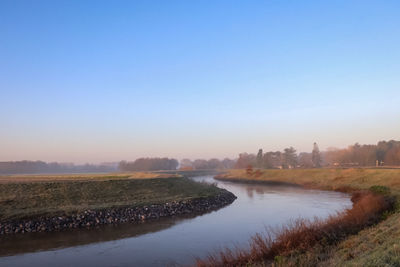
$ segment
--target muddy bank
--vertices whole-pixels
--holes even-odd
[[[53,217],[42,216],[33,218],[10,221],[0,222],[0,235],[30,232],[43,232],[62,231],[67,229],[80,228],[88,228],[100,225],[113,224],[117,224],[129,222],[142,222],[147,220],[151,220],[163,217],[194,213],[199,213],[207,211],[215,210],[231,203],[236,199],[235,195],[225,190],[213,197],[190,199],[192,200],[177,201],[161,204],[151,205],[139,207],[127,207],[97,210],[90,210],[70,215],[51,216]]]

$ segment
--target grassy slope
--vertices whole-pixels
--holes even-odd
[[[400,213],[395,213],[383,221],[372,227],[367,228],[361,231],[357,234],[349,237],[335,246],[327,247],[319,245],[310,250],[306,253],[299,254],[295,251],[291,256],[279,257],[279,261],[275,262],[275,266],[285,267],[300,266],[319,266],[323,267],[330,266],[336,266],[340,267],[345,266],[367,266],[371,267],[382,266],[400,266]]]
[[[234,179],[242,179],[260,181],[274,181],[294,183],[314,188],[333,190],[348,187],[354,189],[367,189],[375,185],[382,185],[391,188],[393,194],[400,195],[400,169],[291,169],[287,170],[262,170],[260,176],[248,175],[245,170],[231,170],[220,177]]]
[[[0,183],[0,221],[19,218],[41,215],[55,215],[91,209],[100,209],[113,207],[130,206],[138,206],[190,199],[215,195],[221,190],[213,186],[197,183],[185,178],[178,177],[174,178],[130,179],[123,176],[115,176],[104,178],[94,179],[72,179],[68,181],[57,179],[43,181],[39,182],[25,181]]]
[[[384,221],[373,227],[361,231],[358,235],[352,236],[338,245],[336,248],[331,251],[328,260],[320,263],[321,266],[400,266],[400,214],[396,213]]]
[[[10,175],[0,176],[0,183],[5,183],[28,182],[40,182],[49,181],[53,182],[58,181],[80,181],[103,180],[126,179],[144,179],[161,178],[176,177],[175,174],[156,173],[150,172],[135,172],[129,173],[121,173],[99,174],[66,174],[44,175]]]
[[[305,266],[309,265],[328,266],[400,266],[400,213],[396,212],[375,226],[364,230],[355,235],[348,238],[334,247],[326,249],[317,248],[308,255],[299,255],[292,258],[287,258],[283,260],[285,266]],[[263,181],[278,181],[295,183],[316,188],[332,190],[345,187],[349,187],[353,189],[367,189],[372,186],[377,185],[381,185],[389,187],[394,195],[400,197],[400,170],[396,169],[311,169],[307,170],[299,169],[293,170],[263,170],[261,175],[257,178],[248,174],[243,170],[232,170],[222,176],[231,179],[241,179]]]

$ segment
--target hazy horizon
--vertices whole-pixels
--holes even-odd
[[[343,148],[355,143],[374,144],[381,140],[400,139],[400,49],[400,3],[396,1],[336,1],[332,3],[313,1],[302,2],[252,1],[237,5],[229,1],[211,2],[157,1],[152,3],[123,1],[112,5],[104,1],[67,2],[37,1],[1,1],[0,10],[0,161],[21,160],[36,160],[81,163],[114,162],[142,157],[205,158],[236,158],[240,152],[274,151],[293,146],[299,152],[310,152],[315,141],[323,151],[329,147]]]
[[[140,155],[136,157],[131,157],[112,160],[98,161],[94,161],[86,160],[80,161],[62,160],[36,158],[5,159],[1,160],[0,161],[10,161],[42,161],[47,163],[58,162],[56,163],[67,164],[117,164],[122,161],[133,161],[139,158],[161,158],[165,157],[172,158],[176,158],[179,162],[183,159],[188,159],[192,160],[201,159],[205,159],[207,160],[215,158],[222,160],[225,158],[233,159],[237,159],[240,153],[246,153],[255,154],[259,149],[263,149],[264,152],[273,151],[282,151],[287,148],[291,146],[285,146],[277,149],[270,149],[262,147],[259,147],[255,149],[246,151],[239,151],[231,156],[220,156],[220,157],[213,155],[206,157],[198,156],[200,157],[177,157],[166,155],[155,154],[153,155]],[[328,151],[332,149],[338,149],[338,150],[347,148],[350,146],[361,142],[355,142],[346,146],[341,147],[333,146],[327,146],[326,148],[322,148],[321,151]],[[298,154],[304,152],[311,153],[312,149],[304,150],[299,150],[294,146]],[[393,139],[389,139],[385,140],[378,140],[383,141],[395,140]],[[371,144],[372,145],[376,144],[377,142],[373,143],[367,143],[367,145]]]

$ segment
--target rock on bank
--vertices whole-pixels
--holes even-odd
[[[128,222],[142,222],[148,220],[177,215],[193,213],[201,213],[218,209],[231,203],[236,199],[236,196],[230,192],[222,189],[218,195],[202,198],[198,198],[180,201],[175,201],[162,204],[158,204],[138,207],[124,207],[95,210],[88,210],[70,215],[50,216],[41,216],[33,218],[10,221],[0,222],[0,235],[30,232],[44,232],[61,231],[74,228],[88,228],[100,225],[125,223]]]

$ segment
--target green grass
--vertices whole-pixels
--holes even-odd
[[[89,209],[100,209],[116,207],[133,206],[139,206],[185,200],[211,196],[218,194],[222,190],[214,186],[198,183],[182,177],[172,178],[136,179],[116,178],[108,179],[82,180],[74,180],[60,181],[58,178],[53,181],[29,182],[14,182],[0,183],[0,221],[32,217],[43,215],[56,215],[82,211]]]
[[[395,266],[400,266],[400,214],[396,213],[376,225],[365,229],[354,235],[350,236],[345,240],[333,246],[324,246],[320,245],[315,247],[304,253],[298,253],[294,252],[288,256],[279,256],[279,261],[275,261],[275,266],[321,266],[325,267],[332,266],[367,266],[372,267]]]
[[[339,244],[336,248],[332,250],[330,256],[325,262],[321,262],[321,265],[334,266],[400,266],[400,214],[396,213],[388,218],[388,219],[373,227],[363,230],[358,234],[349,238],[343,242]]]

